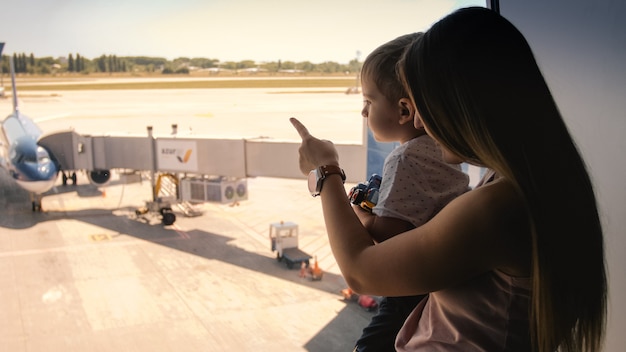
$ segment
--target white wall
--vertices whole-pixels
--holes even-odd
[[[245,155],[247,175],[251,177],[257,176],[291,178],[305,178],[299,169],[298,160],[298,149],[300,146],[300,142],[275,142],[263,140],[247,140],[245,147]],[[366,152],[367,145],[363,144],[336,144],[341,165],[345,172],[347,178],[346,182],[355,183],[362,182],[366,174],[367,159]]]
[[[608,332],[605,351],[620,352],[626,349],[626,167],[626,79],[626,23],[623,18],[626,11],[626,2],[619,0],[524,0],[500,0],[500,12],[520,29],[529,42],[565,119],[587,163],[596,188],[605,234],[610,291]]]

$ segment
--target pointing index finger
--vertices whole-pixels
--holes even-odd
[[[308,130],[300,121],[293,117],[292,118],[291,116],[290,121],[297,131],[301,137],[303,139],[304,139],[311,136]]]

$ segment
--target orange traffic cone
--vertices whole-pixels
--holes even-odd
[[[342,290],[341,291],[342,294],[345,300],[352,300],[356,299],[356,295],[349,287]]]
[[[311,279],[314,280],[321,280],[322,276],[323,276],[323,272],[319,266],[318,264],[317,257],[316,255],[313,268],[311,270]]]
[[[300,270],[299,277],[304,278],[306,277],[306,264],[303,260],[303,262],[301,262],[301,266]]]

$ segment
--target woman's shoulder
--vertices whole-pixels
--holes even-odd
[[[413,231],[414,236],[401,237],[393,251],[402,251],[404,247],[419,254],[421,263],[428,268],[430,274],[436,273],[426,285],[427,290],[436,290],[454,285],[486,272],[498,269],[512,276],[528,276],[530,272],[529,260],[531,252],[528,222],[522,199],[512,184],[504,179],[498,179],[457,197],[447,205],[431,220]]]
[[[454,201],[456,210],[461,211],[466,214],[465,218],[471,219],[480,220],[480,226],[488,233],[507,233],[515,231],[528,222],[528,216],[522,195],[510,181],[504,178],[496,178],[496,179],[472,190],[458,197]]]
[[[454,200],[457,203],[462,203],[463,207],[468,207],[466,211],[477,212],[482,212],[486,215],[495,213],[496,214],[513,210],[520,210],[523,205],[523,201],[521,195],[510,181],[504,178],[495,178],[497,179],[477,187]]]
[[[470,221],[478,227],[475,233],[483,242],[500,250],[495,252],[500,254],[494,258],[498,268],[507,273],[519,276],[527,276],[529,272],[529,261],[531,249],[531,239],[528,213],[522,195],[510,181],[504,178],[498,178],[493,181],[475,189],[459,197],[460,202],[459,206],[465,213],[465,221]]]

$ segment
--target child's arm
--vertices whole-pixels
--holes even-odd
[[[396,218],[390,217],[378,216],[367,211],[357,205],[353,205],[353,209],[363,225],[367,230],[372,238],[377,243],[382,242],[400,233],[413,229],[415,227],[409,222]]]

